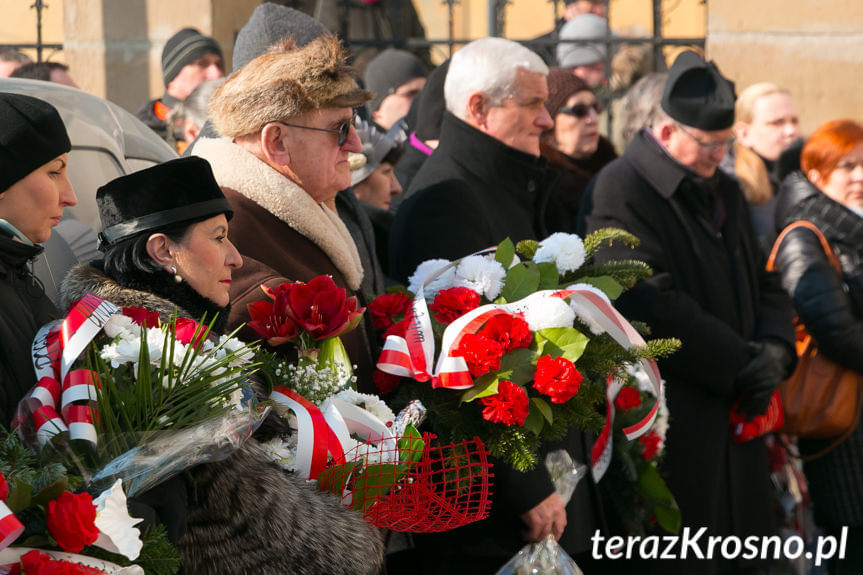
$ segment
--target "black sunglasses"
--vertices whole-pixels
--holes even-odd
[[[592,108],[598,115],[602,112],[603,106],[601,102],[597,100],[591,104],[578,104],[571,106],[563,107],[558,110],[558,113],[572,115],[580,119],[587,117]]]
[[[349,136],[350,129],[353,122],[353,117],[350,119],[342,122],[337,129],[330,129],[307,126],[283,122],[281,121],[273,121],[284,126],[317,131],[338,134],[338,139],[337,141],[339,149],[343,146]]]

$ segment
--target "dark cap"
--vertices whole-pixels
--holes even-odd
[[[692,51],[685,51],[678,56],[669,71],[669,75],[661,101],[661,108],[673,119],[687,126],[707,131],[723,130],[732,127],[734,120],[736,95],[733,82],[724,77],[713,62],[705,62],[699,55]]]
[[[193,63],[202,56],[208,54],[215,54],[222,58],[222,52],[218,43],[212,38],[204,35],[194,28],[184,28],[172,36],[165,44],[161,58],[164,82],[166,88],[185,66]]]
[[[249,20],[238,33],[234,45],[232,66],[235,72],[274,46],[289,38],[294,40],[294,44],[297,48],[302,47],[319,37],[329,33],[322,23],[310,16],[293,8],[268,2],[264,2],[255,8]]]
[[[144,231],[153,230],[182,223],[198,221],[224,213],[230,219],[233,214],[230,204],[224,196],[213,175],[211,167],[207,161],[198,157],[187,157],[170,161],[114,179],[97,190],[96,199],[102,226],[100,236],[100,247],[103,251],[118,241]]]
[[[417,138],[424,141],[439,139],[441,126],[445,109],[444,86],[450,62],[449,58],[431,72],[423,89],[416,99],[418,103],[416,128],[415,130]]]
[[[420,59],[415,55],[404,50],[388,48],[373,58],[366,67],[363,79],[366,89],[376,94],[374,98],[366,104],[370,113],[376,111],[386,97],[394,93],[402,85],[416,78],[424,78],[428,75],[425,67]]]
[[[586,91],[592,91],[585,81],[573,74],[571,69],[565,68],[550,68],[547,79],[548,87],[548,97],[545,102],[545,106],[551,117],[553,118],[558,114],[560,109],[566,105],[566,101],[573,95],[579,92]]]
[[[10,93],[0,93],[0,162],[0,192],[4,192],[17,182],[41,166],[70,151],[71,145],[65,126],[56,109],[50,104],[42,100],[28,96]]]

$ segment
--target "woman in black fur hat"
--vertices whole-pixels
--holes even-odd
[[[41,244],[49,239],[52,228],[59,223],[65,207],[76,205],[77,199],[66,175],[66,167],[71,144],[64,125],[56,109],[48,103],[32,97],[2,92],[0,96],[0,348],[4,357],[0,364],[0,425],[9,426],[19,401],[37,382],[31,359],[32,340],[42,325],[59,317],[59,313],[28,265],[44,250]]]
[[[270,462],[254,440],[248,440],[241,449],[222,462],[202,465],[138,497],[144,514],[155,512],[168,525],[170,538],[177,544],[185,574],[284,574],[377,573],[383,553],[379,534],[355,512],[343,507],[335,497],[317,492]],[[219,317],[210,325],[214,333],[221,332],[228,316],[231,273],[242,265],[242,258],[227,236],[232,209],[216,183],[209,164],[199,157],[177,159],[112,181],[98,190],[97,198],[103,230],[100,237],[104,260],[71,269],[60,290],[64,303],[77,300],[88,292],[121,306],[141,306],[157,312],[166,320],[173,314],[194,319]]]

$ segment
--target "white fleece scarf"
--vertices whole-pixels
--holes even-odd
[[[363,269],[355,243],[347,228],[336,213],[327,207],[317,203],[299,186],[244,149],[227,138],[201,139],[194,145],[193,154],[209,161],[216,180],[220,186],[232,189],[261,206],[322,249],[343,275],[351,290],[359,290],[363,277]]]

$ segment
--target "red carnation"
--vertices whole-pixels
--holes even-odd
[[[547,355],[540,357],[537,361],[533,387],[541,393],[549,396],[551,402],[559,404],[564,403],[573,397],[578,391],[583,378],[581,373],[577,370],[572,362],[562,357],[554,358]]]
[[[509,353],[518,348],[527,348],[531,343],[533,337],[528,325],[524,320],[517,316],[506,314],[500,314],[492,317],[478,333],[482,336],[496,341],[501,344],[505,353]]]
[[[160,326],[160,317],[158,313],[139,307],[132,306],[122,308],[122,314],[132,319],[133,322],[140,326],[147,328],[156,328]]]
[[[368,308],[372,318],[375,329],[381,331],[385,330],[392,325],[397,317],[406,315],[411,306],[412,301],[410,297],[403,293],[391,293],[381,295],[369,303]]]
[[[502,423],[508,425],[523,425],[528,414],[528,397],[526,391],[518,385],[506,380],[501,380],[498,385],[498,394],[484,397],[479,400],[484,407],[482,414],[483,418],[494,423]]]
[[[401,377],[379,370],[374,370],[373,377],[373,381],[379,393],[386,395],[393,391],[399,384]]]
[[[76,553],[82,550],[86,546],[91,544],[97,539],[99,532],[95,525],[96,510],[89,493],[73,494],[65,490],[57,499],[48,502],[46,517],[48,531],[57,543],[64,551]]]
[[[365,308],[358,308],[357,297],[348,297],[345,289],[338,287],[330,276],[319,276],[306,283],[297,281],[287,289],[287,312],[295,322],[315,340],[338,336],[354,328],[360,321]]]
[[[41,553],[39,550],[35,549],[21,556],[18,562],[11,567],[10,575],[105,575],[105,571],[99,569],[68,561],[64,561],[54,560],[51,556],[46,553]]]
[[[640,406],[642,402],[640,394],[637,389],[630,387],[622,387],[614,401],[615,407],[620,410],[623,411]]]
[[[659,450],[659,446],[661,439],[657,433],[653,430],[648,433],[638,438],[643,447],[642,455],[648,461],[654,458],[657,454]]]
[[[405,337],[406,330],[409,322],[407,317],[402,320],[391,325],[383,334],[384,340],[391,335],[393,335],[401,337]]]
[[[471,375],[477,377],[499,369],[502,356],[504,352],[503,348],[498,342],[476,334],[464,334],[457,348],[452,353],[453,357],[464,357]]]
[[[208,328],[189,318],[181,317],[176,319],[175,334],[175,339],[180,342],[187,345],[191,343],[193,347],[197,348],[201,343]]]
[[[435,319],[442,323],[448,324],[468,312],[479,307],[481,300],[480,296],[477,292],[465,287],[454,287],[445,290],[441,290],[435,298],[433,303],[429,308],[435,315]]]
[[[4,476],[2,472],[0,472],[0,501],[4,501],[7,499],[9,492],[9,488]]]

